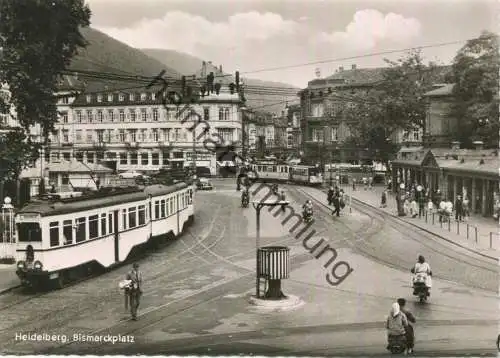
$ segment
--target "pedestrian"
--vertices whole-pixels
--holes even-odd
[[[382,192],[381,201],[381,206],[379,207],[384,208],[387,206],[387,193],[386,195],[387,190],[385,190]]]
[[[427,211],[430,216],[432,214],[434,209],[434,205],[431,198],[429,196],[427,204]]]
[[[126,279],[132,281],[130,285],[129,292],[129,302],[131,315],[133,320],[137,320],[137,314],[138,308],[140,304],[140,300],[142,293],[142,273],[140,272],[138,263],[134,263],[131,271],[127,274]]]
[[[426,204],[424,192],[423,187],[419,185],[418,187],[417,185],[417,197],[419,209],[419,215],[418,213],[419,218],[420,218],[426,214],[424,214],[425,210],[425,204]]]
[[[469,200],[467,194],[464,194],[463,201],[462,200],[463,215],[463,219],[466,221],[470,214],[469,211]]]
[[[340,192],[336,190],[333,201],[334,209],[332,213],[333,216],[335,213],[338,218],[340,215]]]
[[[455,202],[455,218],[457,222],[462,221],[463,209],[463,204],[462,199],[460,195],[458,195]]]
[[[415,340],[414,328],[413,327],[410,323],[416,324],[416,320],[412,313],[405,308],[406,302],[407,301],[403,298],[399,298],[397,301],[400,307],[401,312],[405,314],[406,317],[408,322],[407,326],[405,326],[405,333],[407,341],[407,348],[408,346],[407,353],[409,354],[413,353],[414,344]]]
[[[327,197],[328,205],[331,206],[333,202],[334,192],[334,190],[332,186],[331,186],[329,190],[328,189]]]
[[[439,202],[438,206],[439,218],[439,222],[442,223],[443,221],[444,216],[446,215],[446,201],[443,199]]]
[[[286,201],[286,197],[284,192],[283,190],[281,191],[280,200],[282,201]],[[284,205],[281,205],[281,208],[284,213],[285,211],[286,204],[282,204]]]
[[[356,191],[356,178],[352,178],[352,187],[353,191]]]

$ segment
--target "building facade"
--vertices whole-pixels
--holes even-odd
[[[236,151],[241,151],[242,139],[242,121],[240,108],[242,104],[239,94],[231,92],[227,83],[220,83],[219,93],[207,93],[193,104],[179,105],[166,102],[163,94],[159,88],[117,89],[102,88],[98,90],[86,91],[59,100],[61,117],[51,138],[50,151],[50,160],[75,160],[86,163],[111,162],[120,171],[136,170],[145,172],[156,171],[165,166],[183,167],[192,166],[194,159],[197,167],[207,167],[214,176],[218,169],[217,150],[229,146]],[[206,64],[200,72],[207,72]]]

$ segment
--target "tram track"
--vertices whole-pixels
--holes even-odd
[[[108,330],[117,331],[126,330],[128,335],[153,326],[167,319],[205,304],[212,302],[220,297],[220,292],[224,292],[223,287],[236,285],[240,287],[245,285],[252,280],[249,276],[254,274],[254,270],[238,264],[230,260],[239,257],[243,259],[249,254],[254,252],[254,248],[226,256],[218,254],[214,248],[224,239],[227,225],[213,224],[210,234],[205,237],[194,232],[191,226],[182,236],[177,239],[182,241],[183,246],[188,246],[173,257],[168,258],[169,263],[165,266],[165,262],[159,262],[157,266],[165,267],[165,271],[154,276],[148,277],[154,284],[158,278],[171,278],[192,271],[192,267],[169,274],[164,274],[177,265],[188,266],[195,261],[199,262],[202,255],[208,254],[215,260],[201,263],[196,267],[200,270],[210,267],[211,265],[224,264],[244,270],[247,273],[240,273],[238,277],[220,281],[205,289],[180,298],[169,303],[178,309],[168,309],[170,313],[166,315],[162,313],[149,324],[145,322],[135,329],[131,330],[126,329],[127,323],[119,321],[110,326],[95,331],[91,331],[86,334],[94,334],[104,332]],[[338,223],[342,223],[348,230],[347,234],[351,233],[349,237],[342,240],[348,243],[348,239],[356,238],[362,233],[367,233],[368,229],[372,228],[368,234],[375,235],[387,224],[384,220],[378,220],[373,217],[355,233],[340,220],[335,220],[325,215],[329,223],[337,223],[334,227],[336,233],[346,235],[345,231],[339,229]],[[41,327],[53,330],[53,323],[57,326],[65,325],[90,307],[84,305],[81,310],[67,318],[62,322],[49,321]],[[143,311],[142,315],[150,316],[164,308],[165,306]],[[272,245],[292,242],[293,238],[288,237],[271,242]],[[106,298],[117,297],[114,290],[111,294],[106,295]],[[16,346],[11,340],[6,344],[13,348]],[[332,209],[322,203],[323,211]],[[202,298],[202,296],[209,292],[208,298]],[[184,257],[188,253],[193,256],[189,258]],[[164,252],[153,255],[168,254]],[[302,282],[296,281],[301,284],[308,284]],[[190,303],[183,302],[181,301],[190,301]],[[9,327],[11,333],[13,328]],[[46,314],[48,316],[54,312]],[[47,351],[52,352],[52,348]]]
[[[358,201],[354,201],[353,209],[379,222],[383,222],[385,228],[390,228],[401,233],[401,239],[415,244],[422,249],[418,252],[410,252],[411,257],[421,253],[427,256],[437,256],[440,260],[430,260],[433,264],[433,277],[444,280],[464,283],[468,286],[493,292],[497,292],[498,278],[499,272],[497,263],[485,263],[484,257],[476,255],[482,259],[479,260],[453,249],[438,236],[398,219],[387,213],[377,210],[371,206]],[[413,263],[408,261],[408,253],[404,256],[401,252],[391,253],[395,240],[379,235],[376,242],[363,235],[358,240],[351,242],[351,247],[366,257],[383,265],[407,272]],[[306,197],[312,199],[322,207],[329,207],[303,188],[296,188]],[[450,268],[446,274],[438,267],[448,267],[459,268],[463,275],[458,275]],[[384,251],[380,249],[383,244],[388,245]],[[377,253],[377,251],[382,251],[383,254]]]

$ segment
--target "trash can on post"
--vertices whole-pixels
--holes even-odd
[[[270,246],[266,247],[258,248],[258,276],[267,280],[269,284],[268,289],[264,297],[270,299],[280,299],[286,297],[281,290],[281,280],[289,278],[289,269],[290,265],[289,261],[289,248],[282,246]]]

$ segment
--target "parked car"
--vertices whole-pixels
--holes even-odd
[[[196,183],[196,186],[198,190],[212,190],[213,188],[213,186],[211,182],[208,178],[199,178]]]

